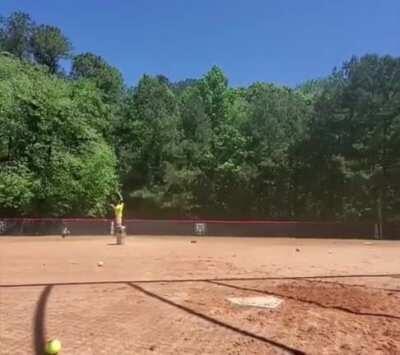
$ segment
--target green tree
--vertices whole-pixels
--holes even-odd
[[[118,188],[118,180],[116,174],[116,159],[112,149],[105,141],[102,134],[103,127],[101,123],[107,110],[107,106],[102,101],[93,84],[90,88],[53,77],[29,64],[4,56],[0,56],[0,173],[0,205],[10,213],[53,215],[58,216],[75,214],[90,215],[101,215],[105,213],[109,196]]]
[[[104,93],[106,101],[109,102],[115,103],[121,100],[124,87],[122,75],[117,69],[109,64],[101,57],[91,53],[85,53],[77,55],[73,59],[71,73],[72,79],[88,79],[94,82],[97,87]]]
[[[68,58],[72,49],[71,43],[58,27],[46,25],[40,25],[34,29],[31,40],[31,44],[33,56],[37,63],[47,66],[51,73],[56,73],[59,67],[59,61],[64,58]]]
[[[279,217],[284,218],[293,217],[298,214],[299,200],[297,169],[297,158],[295,159],[297,147],[302,141],[307,132],[307,126],[310,119],[311,109],[306,99],[300,94],[288,88],[275,86],[271,84],[264,84],[258,83],[249,87],[246,93],[246,97],[249,107],[249,113],[245,128],[248,143],[247,148],[248,162],[257,167],[256,179],[254,181],[254,195],[253,208],[264,217]]]
[[[343,65],[342,69],[336,73],[336,85],[324,89],[315,106],[316,111],[310,138],[306,143],[309,148],[307,158],[312,168],[319,167],[325,173],[314,180],[311,201],[320,206],[318,210],[325,210],[322,215],[332,215],[337,218],[345,218],[378,219],[378,215],[382,214],[389,218],[397,218],[399,202],[397,197],[399,189],[398,170],[399,159],[397,155],[399,126],[399,97],[400,59],[388,56],[367,55],[361,58],[354,57]]]
[[[180,145],[184,157],[178,170],[170,168],[168,178],[171,186],[170,190],[174,192],[173,196],[182,202],[181,206],[186,206],[186,212],[196,215],[218,216],[239,214],[245,209],[245,204],[240,201],[248,191],[247,184],[249,175],[245,160],[245,139],[240,130],[246,115],[246,103],[240,90],[230,90],[227,86],[227,79],[220,69],[215,67],[200,80],[184,89],[180,94],[181,132],[182,139]]]
[[[21,59],[28,59],[31,53],[30,42],[34,25],[29,14],[18,11],[11,14],[6,18],[0,18],[0,48],[2,51],[6,51]]]
[[[145,202],[162,204],[163,196],[163,181],[168,163],[173,161],[178,153],[178,131],[177,127],[179,111],[177,101],[174,95],[167,85],[154,77],[144,75],[135,89],[131,90],[125,103],[124,114],[118,126],[118,149],[125,191],[134,198]]]
[[[380,213],[387,217],[394,216],[398,213],[400,184],[395,169],[400,163],[397,152],[399,147],[398,130],[400,119],[400,58],[395,58],[388,56],[380,57],[376,55],[367,55],[359,59],[355,57],[344,64],[342,74],[346,83],[341,94],[341,102],[337,103],[338,108],[345,111],[346,132],[343,132],[342,137],[346,144],[345,158],[349,167],[358,171],[357,175],[368,176],[367,183],[357,185],[364,190],[364,196],[359,196],[369,208],[367,215],[374,215],[377,209],[384,209]]]
[[[4,165],[0,171],[0,199],[2,206],[0,209],[1,212],[6,212],[11,213],[14,211],[21,211],[28,210],[34,198],[37,187],[36,184],[37,182],[34,175],[26,166],[23,162],[19,163],[16,163],[12,165]]]
[[[196,87],[200,80],[198,79],[187,79],[179,81],[170,83],[169,84],[169,85],[174,94],[178,96],[184,92],[185,92],[185,90],[189,88]]]
[[[210,195],[207,173],[208,169],[213,163],[213,158],[211,148],[212,137],[213,133],[210,120],[206,114],[204,104],[197,85],[185,88],[179,95],[179,110],[180,114],[178,123],[179,135],[180,139],[179,144],[179,159],[176,159],[175,164],[169,164],[165,179],[165,185],[168,192],[171,207],[175,207],[182,213],[188,215],[192,215],[196,213],[207,205]]]
[[[217,126],[219,123],[224,121],[226,117],[226,103],[228,88],[228,80],[222,70],[218,67],[214,66],[203,78],[198,85],[199,89],[200,96],[203,101],[205,111],[211,122],[213,127]]]

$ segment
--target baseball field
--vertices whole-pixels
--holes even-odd
[[[125,245],[116,245],[113,237],[72,237],[64,239],[56,237],[0,237],[0,354],[42,354],[46,341],[55,337],[62,342],[61,355],[139,354],[400,354],[400,242],[321,239],[178,237],[135,236],[127,238]],[[273,299],[275,305],[267,305]],[[255,304],[245,305],[250,300]]]

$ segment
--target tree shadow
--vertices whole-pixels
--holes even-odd
[[[37,303],[36,309],[34,317],[34,340],[33,338],[34,343],[35,355],[43,355],[46,343],[45,332],[46,307],[51,291],[53,287],[52,285],[47,285],[43,290]]]
[[[304,280],[338,278],[353,278],[357,277],[362,278],[399,277],[399,274],[390,274],[368,275],[333,275],[289,277],[274,277],[230,278],[198,279],[183,279],[149,280],[125,281],[103,281],[48,283],[24,284],[16,284],[0,285],[0,288],[32,287],[43,286],[45,287],[42,292],[37,303],[33,321],[34,325],[34,335],[33,339],[35,352],[35,355],[43,355],[46,339],[45,328],[46,306],[51,292],[54,286],[59,285],[69,286],[80,285],[95,285],[126,284],[143,293],[148,296],[175,307],[207,321],[241,334],[261,341],[291,352],[295,354],[304,354],[304,352],[289,347],[285,345],[228,324],[162,297],[143,288],[136,284],[170,283],[207,282],[216,285],[265,294],[272,294],[276,296],[292,299],[296,301],[313,304],[320,307],[336,309],[357,315],[391,318],[398,320],[400,317],[386,314],[359,312],[339,306],[328,306],[315,301],[300,299],[296,297],[267,291],[228,284],[225,282],[276,280]],[[400,289],[373,288],[385,291],[400,292]],[[348,285],[351,286],[362,286],[368,288],[368,286],[358,285]]]

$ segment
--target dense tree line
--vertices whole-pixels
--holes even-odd
[[[91,53],[72,55],[71,44],[61,30],[53,26],[35,24],[27,14],[17,12],[1,20],[0,31],[0,188],[0,211],[2,215],[69,216],[73,215],[98,216],[107,214],[109,204],[118,190],[128,199],[128,215],[139,217],[166,217],[170,216],[335,220],[400,220],[400,57],[366,55],[360,58],[353,57],[326,78],[310,81],[293,88],[258,82],[246,87],[230,87],[226,75],[216,66],[201,78],[174,82],[162,75],[154,76],[144,75],[134,87],[126,87],[120,72],[99,56]],[[71,72],[66,74],[60,66],[60,59],[71,59]]]

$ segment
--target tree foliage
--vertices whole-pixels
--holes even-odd
[[[13,54],[20,59],[25,59],[29,58],[31,51],[30,43],[34,24],[29,14],[17,11],[13,13],[6,18],[0,18],[0,48],[2,51],[6,51]]]
[[[399,205],[398,196],[400,186],[399,174],[398,140],[400,112],[400,59],[387,56],[367,55],[361,58],[354,57],[345,62],[341,70],[336,73],[336,85],[323,91],[315,105],[316,113],[312,135],[308,142],[309,148],[314,147],[314,152],[309,153],[310,165],[322,164],[327,170],[323,184],[328,187],[328,191],[334,191],[328,202],[323,200],[319,202],[326,209],[325,214],[355,218],[360,217],[371,218],[377,215],[377,200],[384,200],[385,215],[396,218]],[[317,195],[322,196],[322,191],[314,191]],[[313,200],[320,199],[315,196]]]
[[[0,206],[25,214],[43,214],[57,215],[80,214],[99,215],[106,211],[108,196],[117,188],[116,161],[112,148],[106,144],[100,128],[105,126],[104,119],[107,108],[99,96],[93,94],[96,90],[94,86],[87,90],[80,86],[47,75],[45,71],[7,57],[1,56],[0,61],[0,134]]]
[[[72,78],[76,80],[81,79],[87,79],[93,81],[97,87],[104,93],[106,102],[117,103],[121,98],[124,87],[122,75],[118,70],[107,63],[102,57],[89,53],[84,53],[73,57],[71,73]]]
[[[69,41],[65,36],[60,29],[54,26],[44,25],[40,25],[34,29],[31,40],[32,52],[34,58],[39,64],[46,65],[49,69],[51,73],[56,73],[58,69],[59,61],[64,58],[68,58],[70,54],[72,47]]]
[[[400,220],[400,57],[366,55],[360,58],[352,57],[327,77],[309,81],[293,88],[258,82],[243,88],[229,87],[228,77],[215,65],[203,77],[173,82],[161,74],[156,76],[144,75],[135,86],[125,89],[121,73],[101,57],[91,53],[83,53],[73,57],[69,76],[51,75],[60,72],[60,59],[70,56],[71,44],[57,27],[44,25],[36,26],[26,13],[14,13],[1,21],[0,35],[0,105],[0,210],[1,214],[58,215],[104,215],[112,195],[120,189],[128,200],[128,216],[146,217],[181,216],[223,218],[277,218],[331,220]]]
[[[71,54],[72,46],[67,37],[62,33],[61,29],[55,26],[45,25],[37,25],[31,18],[29,14],[18,11],[11,14],[7,17],[0,17],[0,50],[6,52],[10,53],[20,59],[32,61],[47,67],[52,74],[57,73],[59,69],[59,60],[68,58]]]

